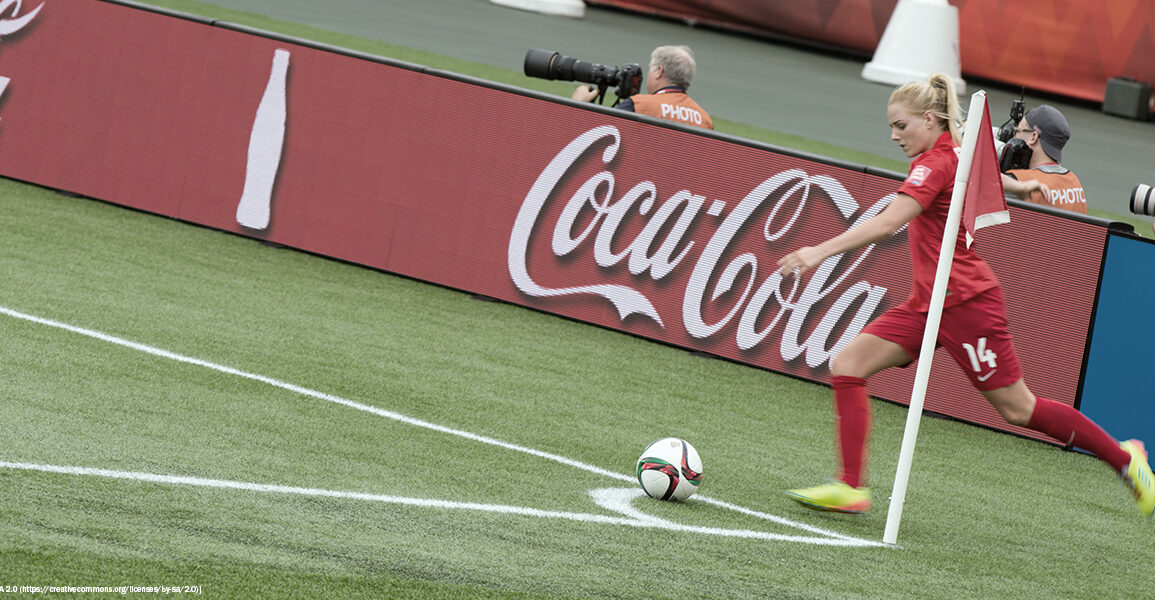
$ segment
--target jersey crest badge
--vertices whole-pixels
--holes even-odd
[[[905,181],[917,186],[921,186],[932,173],[932,169],[924,165],[919,165],[913,169]]]

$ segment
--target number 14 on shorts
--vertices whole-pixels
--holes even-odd
[[[987,348],[987,337],[982,337],[977,340],[977,345],[973,345],[968,343],[963,343],[962,345],[966,351],[973,369],[976,373],[980,373],[984,370],[983,362],[991,371],[987,375],[979,377],[979,381],[985,381],[994,371],[997,367],[997,355],[991,350]]]

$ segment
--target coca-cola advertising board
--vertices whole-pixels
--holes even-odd
[[[894,197],[898,177],[793,156],[754,143],[460,78],[415,69],[100,0],[46,0],[0,15],[9,32],[0,46],[0,75],[11,81],[0,97],[0,174],[499,299],[818,382],[828,382],[830,357],[873,317],[907,298],[911,271],[905,234],[827,262],[800,278],[778,276],[774,261],[796,247],[818,243],[877,213]],[[1103,226],[1012,207],[1012,224],[981,231],[977,244],[1003,280],[1021,358],[1035,392],[1071,404],[1075,399],[1105,235]],[[1036,438],[1026,430],[1007,427],[941,351],[933,371],[926,409]],[[871,393],[898,402],[909,402],[913,368],[890,370],[871,381]]]

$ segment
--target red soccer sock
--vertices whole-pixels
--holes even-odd
[[[838,479],[855,488],[861,487],[865,483],[866,461],[868,450],[868,443],[872,425],[872,415],[864,379],[850,376],[835,376],[832,380],[835,399],[837,442],[841,459],[842,471]]]
[[[1130,455],[1120,447],[1119,443],[1094,422],[1073,407],[1037,396],[1035,408],[1027,428],[1044,433],[1070,446],[1078,447],[1091,452],[1120,473],[1130,463]]]

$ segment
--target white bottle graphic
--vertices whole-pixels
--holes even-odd
[[[265,91],[257,110],[249,142],[244,189],[237,209],[236,220],[242,226],[250,229],[263,230],[267,228],[270,216],[272,192],[282,153],[286,119],[286,79],[290,55],[286,49],[276,49],[272,69]]]

